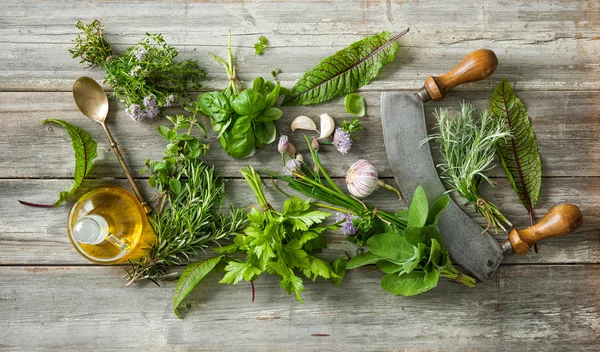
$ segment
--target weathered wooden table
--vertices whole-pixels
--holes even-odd
[[[121,351],[142,347],[147,351],[198,350],[262,351],[307,350],[547,350],[600,350],[600,69],[600,4],[597,0],[413,1],[368,0],[296,2],[258,1],[136,1],[114,2],[69,0],[32,2],[0,0],[0,263],[0,350]],[[456,89],[444,102],[427,104],[428,123],[432,123],[433,108],[456,106],[465,99],[484,109],[494,87],[503,76],[511,81],[527,108],[536,132],[543,162],[544,181],[536,213],[539,217],[557,203],[570,202],[580,205],[586,219],[577,234],[544,242],[536,255],[506,257],[494,280],[470,289],[445,280],[432,292],[411,298],[394,297],[379,289],[380,272],[372,267],[351,271],[341,289],[320,280],[307,284],[303,305],[283,293],[276,278],[266,276],[256,282],[257,299],[250,303],[250,285],[217,286],[217,275],[208,278],[191,296],[184,321],[172,313],[173,283],[124,286],[123,268],[92,265],[75,253],[66,236],[66,217],[70,203],[55,209],[38,209],[19,206],[17,198],[50,203],[71,180],[74,164],[70,142],[64,129],[38,123],[51,116],[74,123],[91,132],[99,143],[99,157],[91,175],[77,195],[98,185],[114,183],[128,187],[100,127],[83,117],[72,100],[71,85],[78,76],[104,77],[100,69],[85,70],[67,51],[76,35],[76,19],[101,19],[109,41],[119,50],[139,40],[147,32],[161,33],[182,52],[182,57],[198,59],[209,73],[205,88],[222,88],[226,78],[221,67],[207,56],[208,51],[224,54],[227,31],[232,30],[239,75],[246,82],[280,67],[282,84],[289,87],[319,60],[361,38],[383,30],[398,32],[410,26],[411,32],[401,39],[396,61],[384,68],[377,80],[360,91],[367,103],[366,127],[351,154],[343,156],[333,150],[322,155],[330,171],[341,179],[349,165],[361,156],[373,160],[384,177],[391,178],[382,139],[379,102],[381,91],[418,89],[427,75],[445,72],[470,50],[485,47],[496,51],[500,65],[491,79]],[[147,158],[158,159],[165,147],[154,123],[136,123],[126,118],[121,104],[113,102],[109,117],[110,126],[133,170],[139,170]],[[238,168],[247,164],[281,168],[275,145],[257,152],[255,156],[236,163],[215,146],[207,158],[231,181],[228,187],[232,201],[243,206],[255,202],[244,182],[239,179]],[[500,169],[493,170],[499,186],[485,189],[485,195],[495,201],[516,226],[527,226],[527,215]],[[284,118],[276,125],[281,133],[290,133],[289,122],[300,113],[314,117],[326,111],[339,120],[346,117],[341,100],[324,105],[284,109]],[[353,249],[340,234],[329,236],[328,260]],[[382,191],[370,200],[389,210],[405,206]],[[272,45],[263,56],[255,56],[252,46],[260,35],[266,35]],[[268,195],[280,205],[283,198],[271,189]],[[138,180],[148,196],[151,191],[144,179]],[[300,134],[292,137],[300,145]]]

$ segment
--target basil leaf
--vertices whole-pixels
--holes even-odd
[[[220,263],[224,256],[219,256],[217,257],[211,258],[201,262],[193,263],[188,265],[181,275],[177,283],[173,299],[174,312],[180,319],[182,318],[178,312],[178,308],[181,303],[203,278],[214,269],[216,265]]]
[[[235,122],[227,142],[228,146],[228,154],[234,158],[242,158],[247,156],[251,153],[255,146],[255,137],[250,116],[240,116]]]
[[[382,280],[380,286],[386,291],[398,296],[412,296],[431,290],[429,289],[433,288],[424,283],[425,276],[425,272],[419,271],[412,271],[411,273],[399,274],[386,274]]]
[[[425,225],[428,215],[429,208],[427,199],[423,189],[420,185],[415,191],[409,208],[408,220],[407,227],[422,227]]]
[[[97,151],[97,143],[85,130],[61,120],[51,118],[41,121],[40,125],[49,122],[51,122],[59,124],[65,127],[71,139],[75,157],[75,164],[74,177],[73,181],[69,187],[63,191],[59,193],[59,198],[54,204],[54,208],[66,200],[77,191],[84,179],[90,171],[93,165],[93,160],[98,156]]]
[[[279,82],[277,82],[277,83],[273,89],[268,94],[266,100],[266,105],[267,107],[271,107],[275,105],[280,95],[281,87]]]
[[[272,121],[268,121],[260,124],[263,135],[263,143],[268,144],[272,143],[275,141],[276,137],[276,129],[275,125]]]
[[[265,96],[267,95],[267,90],[266,86],[265,81],[262,77],[258,77],[253,80],[253,86],[252,90]]]
[[[346,269],[352,269],[366,265],[374,264],[382,259],[381,257],[371,252],[366,252],[357,255],[349,260],[346,266]]]
[[[280,109],[276,108],[268,108],[264,113],[262,116],[258,117],[258,120],[262,122],[275,121],[282,117],[283,112]]]
[[[348,47],[323,60],[304,75],[294,86],[284,99],[283,105],[307,105],[324,102],[353,92],[372,81],[377,75],[381,67],[393,61],[395,53],[399,47],[396,41],[409,30],[407,30],[396,36],[392,37],[390,33],[385,31],[353,43]]]
[[[198,99],[198,106],[202,112],[212,120],[216,122],[221,122],[225,121],[231,117],[233,110],[227,98],[224,93],[220,92],[208,92],[200,95]]]
[[[429,211],[426,222],[427,225],[437,225],[439,218],[450,202],[450,196],[447,194],[437,199]]]
[[[353,93],[346,95],[344,101],[344,105],[347,113],[356,116],[361,117],[365,115],[364,99],[359,94]]]
[[[389,233],[385,233],[374,235],[367,240],[367,244],[370,252],[381,257],[391,260],[397,263],[402,263],[410,259],[414,254],[413,246],[404,239],[404,237],[394,232]]]
[[[264,95],[249,89],[246,89],[233,99],[232,104],[234,111],[238,114],[242,116],[252,116],[257,114],[264,109],[266,105],[266,101]]]

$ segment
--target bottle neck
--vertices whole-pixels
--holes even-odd
[[[72,231],[73,236],[78,242],[86,244],[100,244],[106,239],[109,234],[109,227],[107,222],[102,216],[95,214],[84,216],[78,219],[73,226]]]

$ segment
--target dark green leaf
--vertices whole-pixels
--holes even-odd
[[[360,254],[359,254],[349,260],[346,266],[346,269],[352,269],[366,265],[374,264],[381,260],[383,258],[371,252],[365,252]]]
[[[212,271],[215,267],[225,256],[219,256],[199,262],[189,264],[183,272],[178,280],[173,298],[174,313],[180,318],[182,318],[177,311],[180,304],[207,274]]]
[[[427,198],[423,189],[420,185],[415,191],[409,208],[408,221],[407,227],[423,227],[425,224],[428,217],[429,207]]]
[[[437,225],[439,218],[450,202],[450,196],[447,194],[437,199],[429,211],[429,213],[426,221],[426,225]]]
[[[394,232],[390,233],[385,233],[374,235],[366,241],[369,248],[369,251],[378,256],[388,259],[397,263],[402,263],[410,259],[414,254],[413,245],[406,241],[403,236],[397,233]]]
[[[265,96],[259,93],[249,89],[246,89],[239,94],[232,102],[232,106],[235,112],[240,115],[254,116],[260,112],[264,109],[266,105],[266,101]]]
[[[157,129],[159,133],[159,134],[168,139],[169,131],[171,131],[171,129],[166,126],[162,125],[159,125]]]
[[[233,111],[228,99],[223,92],[210,92],[202,94],[198,97],[198,105],[202,112],[212,120],[216,122],[223,122],[229,119]]]
[[[436,270],[435,266],[429,266],[429,265],[425,268],[429,268],[426,271],[425,276],[423,280],[424,284],[425,284],[431,289],[437,286],[437,285],[439,278],[439,274],[438,270]]]
[[[541,160],[535,135],[524,106],[520,99],[515,95],[508,81],[504,78],[496,88],[490,100],[490,111],[496,118],[505,120],[509,127],[512,137],[506,140],[500,140],[497,145],[497,151],[502,165],[509,180],[520,200],[531,215],[538,198],[542,180]]]
[[[258,117],[258,120],[262,122],[276,121],[277,120],[282,116],[282,112],[280,109],[276,108],[270,108],[264,112],[264,114]]]
[[[279,82],[278,81],[273,90],[271,90],[267,96],[266,101],[266,107],[271,107],[275,105],[280,95],[281,87]]]
[[[227,142],[227,150],[228,154],[235,158],[242,158],[247,156],[251,153],[255,146],[255,137],[250,116],[240,116],[235,122],[229,138]]]
[[[41,121],[42,124],[49,122],[57,123],[65,127],[71,139],[75,157],[75,162],[74,179],[70,186],[59,194],[59,198],[54,204],[55,207],[62,203],[75,193],[93,166],[93,160],[98,156],[97,151],[97,143],[85,130],[61,120],[51,118]]]
[[[346,268],[347,262],[345,258],[338,258],[332,263],[331,268],[332,272],[338,277],[332,277],[331,280],[334,286],[338,287],[342,284],[345,277],[346,272]]]
[[[258,77],[253,80],[253,85],[252,90],[255,92],[257,92],[263,95],[266,95],[267,93],[266,84],[265,86],[265,81],[262,77]]]
[[[169,188],[176,194],[180,193],[181,189],[181,184],[179,180],[177,179],[173,178],[169,180]]]
[[[411,273],[401,274],[402,275],[394,274],[389,274],[385,275],[381,282],[381,287],[386,291],[398,296],[413,296],[427,291],[431,289],[428,285],[424,283],[425,273],[421,271],[412,271]]]
[[[375,78],[382,66],[393,61],[394,55],[398,48],[397,39],[407,32],[406,31],[393,38],[389,32],[380,33],[353,43],[348,47],[323,60],[316,66],[304,74],[287,95],[284,100],[283,105],[307,105],[324,102],[353,92],[362,86],[367,84]]]
[[[345,96],[344,105],[347,113],[356,116],[361,117],[365,115],[365,111],[364,100],[358,93],[352,93]]]
[[[263,143],[268,144],[269,144],[274,142],[276,138],[276,128],[274,123],[270,121],[269,122],[265,122],[261,124],[261,129],[263,136]]]

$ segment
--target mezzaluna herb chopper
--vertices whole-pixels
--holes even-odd
[[[88,118],[101,124],[127,178],[135,194],[135,198],[128,190],[115,186],[106,186],[95,188],[81,197],[73,206],[70,211],[67,224],[69,237],[74,247],[82,256],[91,261],[103,264],[112,264],[139,258],[143,255],[142,245],[154,236],[146,216],[153,210],[144,199],[118,147],[106,125],[106,119],[109,108],[108,99],[102,87],[94,80],[88,77],[81,77],[73,84],[73,94],[75,102],[82,113]]]

